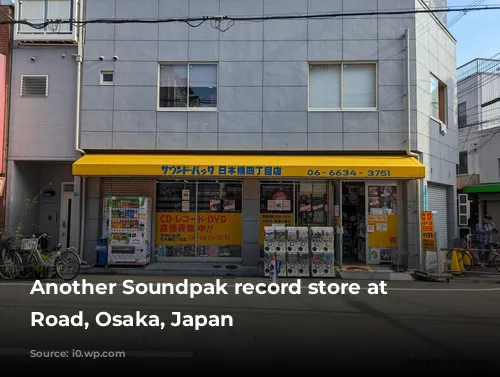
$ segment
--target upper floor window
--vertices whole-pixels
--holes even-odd
[[[48,97],[48,75],[21,75],[21,88],[20,92],[21,96],[26,97]]]
[[[362,110],[369,109],[373,110],[377,108],[376,81],[376,63],[339,63],[335,64],[311,64],[309,70],[309,110]]]
[[[114,72],[112,71],[102,71],[101,74],[101,85],[113,85],[114,81]]]
[[[468,174],[468,152],[466,151],[462,151],[460,152],[459,153],[459,163],[457,166],[457,175],[466,174]]]
[[[159,98],[158,109],[164,109],[216,109],[217,107],[217,64],[160,64],[159,92]]]
[[[19,3],[18,15],[19,19],[26,20],[31,23],[36,24],[40,24],[45,22],[48,20],[68,20],[72,18],[72,13],[74,5],[74,0],[24,0]],[[73,25],[69,23],[53,24],[47,26],[43,30],[56,33],[69,32],[73,30]],[[19,32],[40,32],[40,29],[36,29],[24,24],[19,24]]]
[[[458,104],[458,126],[461,127],[465,127],[467,124],[467,103],[465,102],[461,102],[463,103]]]
[[[430,82],[431,104],[431,117],[442,122],[442,123],[446,123],[446,110],[447,106],[446,95],[446,85],[443,83],[433,75],[430,75]]]

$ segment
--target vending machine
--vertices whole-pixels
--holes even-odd
[[[286,262],[286,277],[298,277],[298,266],[299,262],[298,255],[298,231],[296,227],[287,227],[287,240],[286,247],[287,251]]]
[[[309,241],[309,231],[307,227],[298,227],[299,239],[298,252],[299,256],[298,275],[300,277],[310,277],[310,267],[311,263]]]
[[[108,224],[107,228],[108,246],[108,265],[145,265],[151,262],[151,202],[150,198],[142,197],[109,197],[105,206],[108,210],[108,218],[105,220],[103,215],[103,231],[104,229],[104,221]]]
[[[310,277],[309,268],[309,262],[310,264],[309,256],[308,233],[308,227],[287,227],[287,277]]]
[[[287,267],[286,263],[287,257],[287,232],[285,226],[274,226],[274,237],[276,257],[276,263],[281,266],[277,274],[278,277],[286,277],[287,273]]]
[[[275,257],[274,240],[274,227],[265,227],[264,230],[264,273],[266,277],[270,277],[270,272],[273,270],[272,257]]]
[[[312,254],[311,269],[311,275],[314,277],[335,277],[334,238],[334,231],[332,227],[311,227],[311,250]]]

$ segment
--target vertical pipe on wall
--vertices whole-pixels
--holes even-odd
[[[80,131],[81,117],[80,113],[81,109],[81,93],[83,56],[84,30],[84,26],[80,26],[78,40],[77,53],[75,57],[77,65],[76,99],[75,136],[75,150],[85,156],[85,151],[80,148]],[[80,212],[79,216],[80,220],[79,249],[78,251],[81,258],[83,259],[84,238],[85,228],[85,214],[86,192],[86,178],[82,177],[80,184],[80,199],[79,204]],[[83,21],[84,11],[84,0],[80,0],[78,3],[78,19]]]
[[[85,201],[86,193],[86,185],[87,181],[86,178],[81,178],[80,199],[80,209],[81,207],[80,216],[80,227],[79,248],[78,253],[81,259],[83,260],[84,243],[84,235],[86,218],[86,199]]]
[[[421,159],[419,154],[412,151],[411,128],[411,66],[410,43],[410,30],[406,29],[405,39],[406,41],[406,77],[407,91],[406,95],[407,123],[407,139],[406,152],[408,156],[413,157],[420,161]],[[417,249],[418,265],[420,269],[422,261],[421,249],[422,245],[421,230],[421,220],[420,216],[422,199],[421,198],[422,185],[423,185],[422,179],[417,179],[416,196],[416,209],[417,217],[416,215],[418,229],[417,234]]]

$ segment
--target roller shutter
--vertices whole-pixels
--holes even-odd
[[[101,183],[101,197],[114,196],[141,196],[153,198],[156,185],[155,184],[155,179],[149,178],[145,179],[137,178],[139,179],[127,178],[102,178]]]
[[[448,248],[448,222],[447,199],[447,190],[445,186],[430,184],[429,183],[427,193],[428,191],[428,211],[437,211],[437,215],[434,215],[435,231],[438,232],[438,241],[439,239],[438,248]]]

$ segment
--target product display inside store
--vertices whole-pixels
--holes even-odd
[[[220,258],[241,258],[242,230],[242,186],[241,181],[166,181],[157,183],[156,214],[156,258]]]
[[[342,223],[344,232],[343,237],[343,257],[344,261],[355,260],[362,261],[366,253],[366,240],[365,197],[365,182],[344,182],[342,189]]]
[[[320,181],[314,182],[295,182],[291,181],[285,182],[278,182],[262,182],[260,186],[260,235],[261,257],[264,257],[264,243],[265,227],[270,227],[274,225],[292,226],[305,227],[309,228],[314,226],[319,227],[328,225],[328,183]]]

